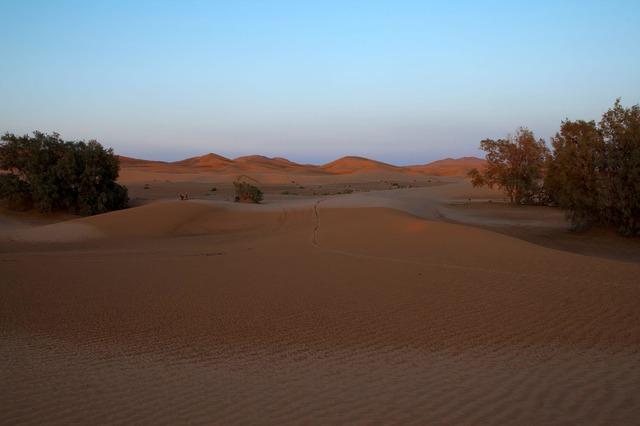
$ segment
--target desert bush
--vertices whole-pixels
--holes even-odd
[[[128,200],[127,189],[115,182],[118,176],[119,162],[111,149],[105,150],[97,141],[81,142],[63,141],[58,133],[46,134],[34,131],[33,135],[16,136],[8,133],[2,136],[0,147],[0,169],[9,172],[2,178],[0,197],[8,201],[10,205],[19,201],[23,204],[27,203],[42,212],[49,212],[55,210],[64,210],[83,215],[95,214],[126,207]]]
[[[263,194],[261,190],[257,187],[246,182],[237,180],[233,182],[236,194],[235,201],[240,202],[245,202],[260,203],[263,198]]]
[[[551,198],[562,208],[566,210],[574,228],[582,228],[594,224],[615,226],[623,235],[640,235],[640,106],[636,105],[629,108],[622,107],[618,99],[612,108],[605,113],[598,125],[593,121],[564,121],[559,132],[552,140],[554,151],[549,161],[548,172],[545,181],[545,187]]]
[[[533,132],[525,128],[519,128],[516,133],[505,138],[496,140],[488,139],[481,141],[480,148],[486,152],[487,167],[482,170],[472,169],[469,173],[473,186],[483,186],[496,187],[503,190],[508,196],[511,202],[517,204],[537,203],[543,199],[543,176],[545,164],[549,151],[543,139],[536,140]]]
[[[640,235],[640,106],[636,105],[629,108],[622,108],[619,98],[612,108],[603,115],[600,125],[606,148],[606,173],[609,191],[607,197],[610,201],[609,220],[624,235]]]
[[[606,168],[606,148],[602,134],[594,121],[567,121],[562,122],[560,130],[552,139],[553,153],[549,158],[544,187],[551,201],[567,211],[567,215],[571,222],[574,229],[581,229],[593,224],[604,224],[607,214],[608,202],[605,197],[607,184],[604,172]]]

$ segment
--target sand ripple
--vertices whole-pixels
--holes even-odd
[[[103,238],[76,243],[2,246],[0,257],[0,403],[2,424],[337,424],[634,424],[640,416],[640,355],[639,266],[555,251],[483,230],[426,221],[389,209],[331,209],[320,206],[240,215],[235,222],[225,222],[231,213],[201,205],[166,204],[83,221],[102,231]],[[126,239],[129,220],[139,229],[136,238]],[[158,215],[145,222],[144,211]]]

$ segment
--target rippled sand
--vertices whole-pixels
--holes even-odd
[[[390,208],[337,208],[328,201],[285,206],[236,206],[196,201],[152,204],[129,210],[75,221],[73,239],[61,242],[57,225],[0,244],[0,330],[2,423],[102,423],[333,424],[337,423],[480,424],[633,424],[640,416],[640,265],[557,251],[484,230],[422,219]]]

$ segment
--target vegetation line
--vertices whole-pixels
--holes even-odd
[[[594,225],[616,227],[621,235],[640,236],[640,105],[622,108],[619,98],[612,108],[604,113],[600,122],[579,120],[575,121],[564,120],[559,131],[551,140],[553,151],[549,149],[543,139],[537,140],[532,132],[525,128],[518,129],[515,134],[504,139],[486,139],[480,142],[480,148],[486,152],[487,165],[483,170],[473,169],[468,173],[474,186],[496,187],[504,191],[513,204],[539,204],[556,205],[565,210],[574,230]]]

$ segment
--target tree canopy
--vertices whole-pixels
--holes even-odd
[[[599,124],[592,122],[564,120],[559,133],[552,139],[554,151],[549,163],[549,168],[545,181],[545,187],[551,198],[562,208],[566,209],[574,227],[579,228],[594,224],[615,226],[624,235],[640,235],[640,105],[624,109],[618,99],[613,107],[604,114]]]
[[[593,225],[615,226],[623,235],[640,235],[640,105],[624,108],[618,99],[612,108],[604,113],[600,122],[579,120],[563,120],[559,132],[551,139],[553,151],[548,150],[543,140],[536,140],[532,132],[522,128],[509,138],[494,140],[488,139],[481,141],[480,147],[486,152],[487,167],[481,171],[474,169],[468,172],[474,186],[498,187],[508,195],[512,203],[521,204],[545,202],[553,203],[566,210],[573,227],[578,229]]]
[[[483,170],[472,169],[469,173],[474,186],[481,186],[486,185],[492,188],[497,187],[505,192],[512,203],[521,204],[539,201],[542,194],[542,184],[544,165],[549,152],[544,140],[535,138],[534,133],[525,128],[519,128],[515,134],[499,140],[487,139],[481,141],[480,146],[486,153],[487,167]]]
[[[42,212],[64,210],[83,215],[91,215],[127,207],[128,197],[127,188],[116,183],[119,170],[119,161],[111,149],[105,149],[95,140],[85,142],[63,141],[57,133],[47,134],[35,131],[32,135],[17,136],[9,133],[2,136],[0,146],[0,169],[5,171],[0,177],[0,198],[7,200],[11,207],[26,209],[33,207]]]

